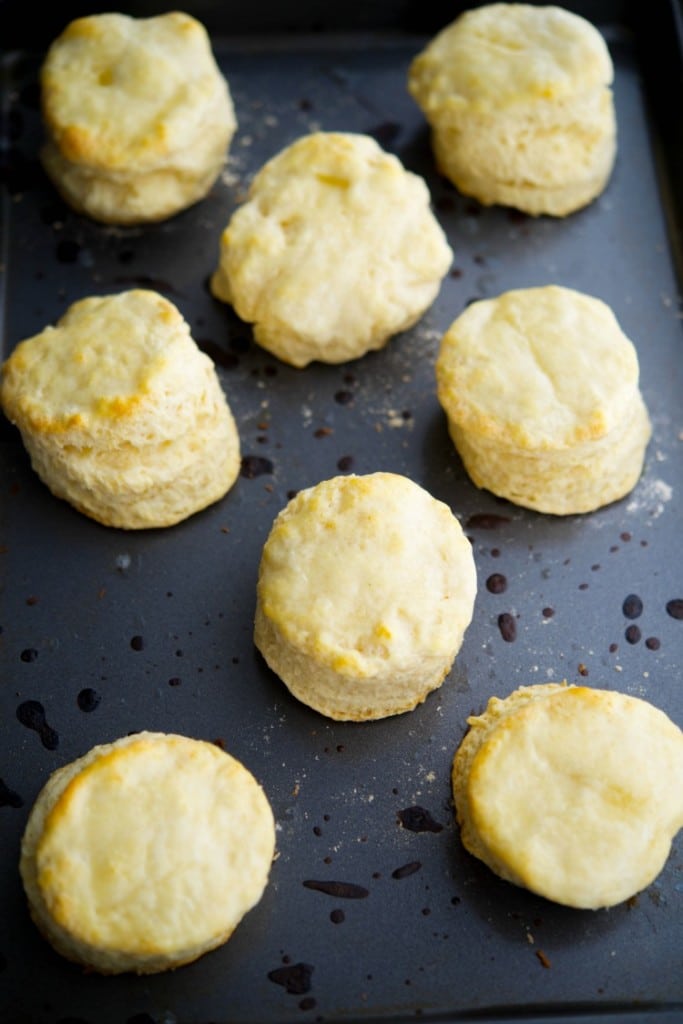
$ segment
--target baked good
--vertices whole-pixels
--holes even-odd
[[[239,476],[240,450],[237,428],[212,360],[198,349],[178,308],[152,290],[135,289],[117,294],[85,298],[72,304],[56,324],[19,343],[2,367],[0,378],[0,404],[8,419],[17,426],[36,473],[57,497],[67,500],[80,511],[107,526],[131,529],[170,526],[222,498]]]
[[[604,190],[613,170],[617,143],[616,119],[612,91],[613,67],[608,48],[601,33],[587,20],[560,7],[515,3],[493,3],[465,11],[433,38],[409,66],[408,87],[430,125],[434,155],[439,171],[465,195],[473,196],[484,205],[499,204],[516,208],[532,215],[565,216],[588,204]]]
[[[397,157],[383,151],[373,138],[357,133],[317,132],[301,137],[268,161],[254,178],[246,201],[234,211],[220,239],[218,263],[210,282],[214,297],[232,305],[240,319],[252,324],[256,342],[285,362],[300,368],[314,360],[338,364],[382,347],[392,336],[413,326],[434,300],[453,257],[444,234],[430,208],[430,196],[423,178],[405,169]]]
[[[244,916],[263,897],[275,849],[275,825],[268,799],[254,777],[239,761],[212,743],[173,734],[141,732],[99,746],[53,773],[34,802],[21,843],[20,871],[30,911],[39,930],[61,955],[98,972],[151,974],[187,964],[226,941]]]
[[[562,515],[588,512],[621,498],[633,488],[641,473],[652,426],[639,389],[639,364],[635,347],[622,331],[611,308],[601,300],[566,287],[551,285],[510,291],[469,305],[443,336],[436,364],[437,396],[446,413],[450,435],[474,484],[518,504],[538,511]]]
[[[46,172],[67,203],[77,211],[106,224],[130,225],[163,220],[204,198],[220,174],[237,125],[229,86],[216,64],[204,25],[186,13],[176,11],[147,18],[137,18],[121,13],[94,14],[72,20],[48,48],[41,70],[40,80],[45,142],[40,155]]]
[[[683,823],[683,731],[662,711],[646,701],[619,692],[555,683],[521,687],[504,699],[491,698],[483,714],[469,718],[469,728],[453,759],[452,788],[461,838],[466,849],[504,879],[558,903],[577,908],[594,909],[616,905],[647,887],[659,875],[669,854],[671,842]]]
[[[452,665],[472,616],[476,590],[476,574],[471,546],[450,508],[400,473],[379,472],[335,477],[299,492],[277,515],[263,549],[258,577],[254,640],[264,659],[297,699],[332,719],[356,721],[378,719],[412,710],[443,682]]]

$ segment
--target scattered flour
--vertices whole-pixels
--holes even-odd
[[[673,488],[662,479],[643,479],[638,486],[626,506],[627,513],[632,514],[644,512],[652,519],[658,519],[664,511],[666,505],[671,499],[673,495]]]

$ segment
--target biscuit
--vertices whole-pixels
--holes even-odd
[[[187,14],[175,11],[148,18],[136,18],[120,13],[95,14],[72,20],[49,47],[41,69],[40,82],[45,141],[40,154],[44,169],[64,200],[77,211],[106,224],[129,225],[164,220],[204,198],[221,172],[237,123],[228,84],[216,64],[204,25]]]
[[[317,132],[298,139],[266,163],[253,180],[247,199],[233,214],[220,239],[218,263],[210,282],[214,297],[232,305],[240,319],[252,324],[256,342],[285,362],[300,368],[315,360],[327,363],[342,363],[384,346],[390,337],[413,326],[433,302],[453,256],[441,228],[430,208],[430,196],[424,179],[404,168],[397,157],[383,151],[373,138],[359,133]]]
[[[180,312],[172,303],[153,291],[136,289],[115,295],[85,298],[74,303],[56,324],[21,342],[2,366],[0,381],[0,404],[8,419],[17,426],[35,471],[55,495],[104,525],[128,529],[170,526],[222,498],[234,483],[240,470],[240,443],[236,425],[211,359],[198,349]]]
[[[378,472],[367,475],[334,477],[298,493],[277,516],[263,549],[258,576],[254,639],[266,662],[298,700],[332,719],[357,721],[377,719],[412,710],[442,684],[460,648],[472,616],[476,590],[476,573],[470,544],[449,507],[400,474]]]
[[[161,972],[192,961],[227,941],[245,914],[259,902],[266,887],[275,849],[275,823],[267,797],[253,776],[240,762],[212,743],[172,734],[141,732],[92,748],[88,753],[53,773],[39,794],[29,816],[21,846],[20,871],[31,915],[40,932],[62,956],[103,974]]]
[[[438,33],[409,66],[408,88],[430,125],[433,150],[438,169],[463,193],[486,205],[498,204],[513,207],[532,215],[565,216],[590,203],[605,189],[612,172],[617,150],[617,128],[612,91],[613,67],[608,48],[600,32],[582,17],[559,7],[516,3],[492,3],[465,12]]]
[[[647,887],[663,869],[674,837],[683,824],[683,732],[665,713],[644,700],[613,691],[550,683],[521,687],[504,699],[491,698],[483,715],[469,718],[469,729],[455,755],[452,770],[453,797],[463,846],[500,877],[557,903],[588,910],[617,905]]]
[[[622,331],[611,309],[601,300],[564,287],[551,285],[514,290],[470,304],[443,335],[436,364],[437,396],[447,416],[450,435],[474,484],[514,503],[539,511],[562,515],[588,512],[621,498],[634,487],[641,473],[652,426],[639,389],[639,364],[635,347]]]

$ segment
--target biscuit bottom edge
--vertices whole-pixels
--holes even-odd
[[[80,513],[108,527],[129,530],[153,529],[174,526],[221,500],[236,483],[240,468],[240,442],[234,418],[226,402],[219,393],[211,413],[198,419],[195,431],[172,441],[142,446],[129,452],[125,459],[117,458],[114,451],[58,446],[51,437],[35,437],[25,430],[21,432],[34,471],[55,497],[68,502]]]
[[[442,658],[434,659],[434,666],[425,668],[425,660],[401,672],[392,667],[384,676],[379,674],[365,678],[335,669],[306,653],[290,642],[264,612],[261,603],[257,602],[254,627],[254,643],[270,670],[274,672],[296,699],[322,715],[337,721],[374,721],[399,715],[413,710],[425,701],[430,694],[442,685],[452,666],[457,650],[446,666]]]
[[[545,514],[564,515],[585,514],[622,499],[631,492],[642,475],[647,447],[651,438],[652,428],[647,409],[638,391],[623,422],[601,438],[564,449],[530,451],[493,441],[464,430],[447,415],[448,432],[468,474],[475,485],[515,504]]]
[[[197,204],[206,197],[218,179],[227,157],[228,140],[208,156],[204,167],[196,170],[174,166],[161,167],[146,171],[109,174],[94,168],[79,165],[65,158],[51,140],[43,146],[40,156],[43,169],[61,197],[74,211],[102,224],[113,226],[133,226],[156,223],[166,220]]]

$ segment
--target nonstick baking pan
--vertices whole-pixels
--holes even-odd
[[[200,346],[213,357],[239,427],[243,456],[240,478],[222,502],[170,529],[135,532],[104,528],[53,497],[34,475],[15,428],[1,420],[0,671],[0,1021],[20,1024],[281,1024],[292,1021],[435,1021],[638,1022],[683,1020],[683,836],[677,837],[662,875],[634,899],[606,911],[578,911],[552,904],[497,878],[460,846],[450,794],[450,764],[471,714],[520,685],[560,680],[623,691],[647,699],[683,725],[683,568],[681,556],[683,445],[680,237],[683,208],[680,7],[664,1],[653,4],[569,4],[603,31],[615,62],[619,150],[611,183],[594,204],[564,219],[534,218],[467,200],[435,172],[426,125],[405,87],[409,61],[463,6],[419,3],[329,5],[186,4],[206,25],[234,98],[239,124],[225,171],[205,201],[164,223],[141,228],[109,229],[76,215],[59,200],[36,159],[41,137],[37,72],[46,46],[69,19],[97,8],[51,4],[31,26],[17,2],[2,4],[2,358],[22,339],[40,331],[78,298],[141,286],[155,288],[179,306]],[[54,953],[29,920],[18,871],[19,845],[30,807],[50,773],[96,745],[142,729],[176,732],[221,743],[253,772],[268,793],[277,823],[277,850],[268,889],[225,946],[186,967],[161,975],[104,977],[85,972]],[[334,723],[296,702],[258,656],[251,637],[260,551],[275,516],[294,492],[337,473],[403,472],[453,507],[473,545],[479,583],[473,622],[445,684],[413,712],[374,723]],[[319,128],[367,132],[426,180],[455,258],[437,299],[419,324],[378,351],[343,366],[288,367],[254,345],[249,328],[207,290],[222,230],[260,164],[300,135]],[[586,516],[546,517],[497,499],[471,484],[451,443],[435,392],[434,364],[441,335],[470,300],[551,282],[574,287],[607,301],[639,352],[642,390],[655,428],[641,479],[629,497]],[[125,8],[142,16],[165,10],[155,3]]]

